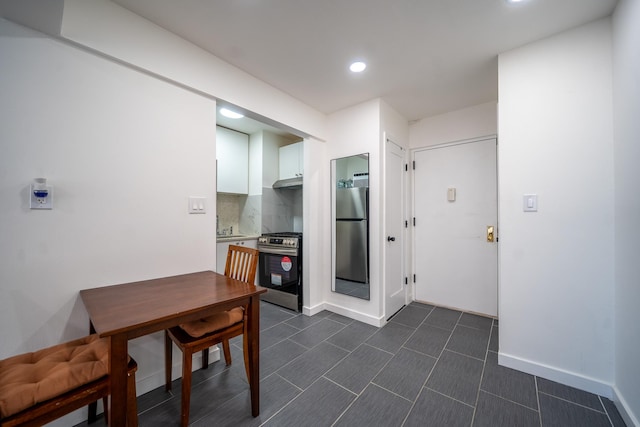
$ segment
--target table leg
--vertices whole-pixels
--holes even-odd
[[[250,386],[252,416],[257,417],[260,412],[260,396],[259,385],[260,381],[259,372],[259,316],[260,300],[259,296],[255,296],[250,299],[248,321],[248,346],[249,358]]]
[[[97,417],[97,401],[93,402],[88,405],[88,423],[92,423],[96,421]],[[93,324],[90,319],[89,324],[89,333],[91,334],[95,334],[96,332]],[[104,400],[105,405],[104,410],[106,416],[108,409],[107,405],[106,407],[107,400]]]
[[[111,339],[110,368],[110,391],[111,395],[108,422],[110,426],[126,426],[127,402],[127,367],[128,361],[127,338],[123,336],[113,335]]]

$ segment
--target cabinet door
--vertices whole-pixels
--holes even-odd
[[[217,126],[216,137],[217,179],[217,192],[241,194],[248,194],[248,158],[249,138],[246,134]]]
[[[216,248],[216,272],[220,274],[224,274],[224,271],[226,263],[226,259],[229,246],[231,242],[224,242],[222,243],[217,243]]]
[[[243,245],[245,245],[245,246],[253,249],[257,249],[257,239],[249,239],[251,240],[247,240],[243,241]]]
[[[303,143],[296,143],[285,146],[279,148],[279,179],[286,179],[301,176],[303,172]]]

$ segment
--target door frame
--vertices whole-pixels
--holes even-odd
[[[386,212],[389,208],[387,194],[387,177],[390,172],[388,168],[387,155],[387,144],[390,143],[398,147],[402,152],[401,160],[405,167],[405,173],[407,170],[409,150],[396,142],[393,136],[385,133],[383,139],[384,143],[383,147],[384,159],[384,182],[381,184],[384,189],[384,206],[385,214],[382,223],[383,232],[381,233],[382,245],[384,252],[383,260],[384,259],[382,275],[384,285],[382,294],[383,304],[383,323],[387,322],[390,316],[396,313],[389,313],[387,309],[387,282],[386,278],[388,258],[387,257],[386,240],[388,233],[386,220],[387,216]],[[408,227],[401,227],[401,231],[399,236],[400,242],[399,242],[401,253],[401,268],[402,276],[406,278],[408,269],[410,263],[409,248],[407,244],[408,231]],[[409,202],[408,193],[408,183],[407,174],[403,173],[401,179],[402,209],[401,215],[407,221]],[[406,283],[403,288],[404,292],[404,307],[411,301],[409,290],[410,288]]]
[[[497,134],[491,134],[478,137],[470,138],[414,148],[410,149],[410,154],[411,170],[409,194],[412,220],[415,218],[415,193],[416,189],[415,174],[415,153],[422,151],[443,148],[495,139],[496,147],[496,228],[495,232],[497,249],[496,267],[497,271],[496,278],[496,290],[497,318],[499,318],[500,306],[500,287],[501,283],[500,276],[501,245],[499,244],[500,232],[500,216],[499,159],[499,140]],[[416,298],[415,265],[416,267],[416,246],[415,229],[412,225],[410,233],[411,257],[411,266],[409,270],[412,276],[411,285],[411,298],[414,302]],[[413,225],[413,220],[409,223]]]

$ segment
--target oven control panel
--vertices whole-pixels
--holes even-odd
[[[258,244],[282,247],[293,248],[297,248],[299,239],[295,238],[280,237],[262,236],[258,238]]]

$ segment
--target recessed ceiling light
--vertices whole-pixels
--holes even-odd
[[[357,73],[364,71],[366,68],[366,63],[358,61],[351,64],[350,67],[349,67],[352,72]]]
[[[513,4],[522,3],[526,0],[507,0],[507,3]]]
[[[220,111],[221,114],[226,117],[233,119],[238,119],[243,117],[245,116],[241,114],[233,111],[226,108],[221,108]]]

